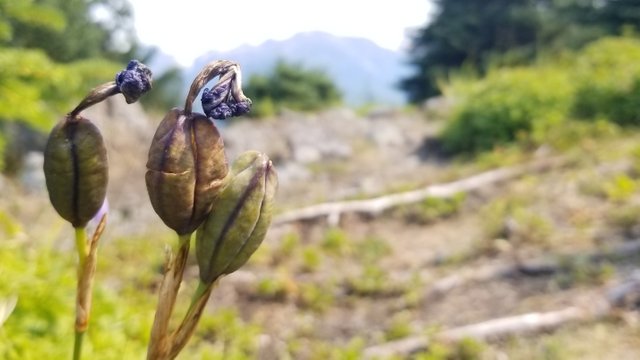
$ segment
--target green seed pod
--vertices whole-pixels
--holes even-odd
[[[201,281],[206,284],[210,284],[220,276],[231,273],[243,266],[262,242],[271,223],[273,202],[277,187],[277,175],[270,161],[266,155],[252,151],[242,154],[234,163],[231,170],[231,178],[215,203],[212,212],[197,233],[196,240],[196,254],[200,271]]]
[[[213,201],[224,184],[228,171],[228,167],[222,139],[214,123],[202,114],[194,113],[187,114],[181,109],[172,109],[165,117],[158,127],[151,144],[147,165],[146,182],[148,191],[153,208],[165,224],[181,235],[193,232],[204,220],[210,211]]]
[[[103,139],[97,127],[85,118],[78,116],[71,118],[67,118],[55,126],[50,135],[44,153],[44,171],[47,187],[52,205],[59,214],[76,228],[85,226],[89,220],[93,218],[104,203],[108,179],[108,168],[106,150]]]

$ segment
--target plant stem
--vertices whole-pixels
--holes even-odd
[[[75,236],[76,248],[78,253],[79,263],[79,267],[78,272],[80,273],[86,259],[88,255],[87,250],[87,241],[86,228],[83,227],[79,228],[75,228]]]
[[[241,87],[241,75],[239,65],[234,62],[226,60],[218,60],[208,64],[197,74],[190,87],[184,106],[184,112],[187,114],[191,114],[193,103],[205,84],[217,76],[220,76],[219,83],[223,82],[230,79],[236,79],[232,84],[231,92],[236,100],[238,101],[246,98],[243,93]]]
[[[90,241],[89,242],[87,237],[86,228],[75,228],[75,240],[79,258],[77,274],[78,281],[77,284],[75,329],[74,348],[73,359],[77,360],[81,359],[83,338],[88,326],[91,311],[93,282],[97,261],[97,248],[100,237],[106,225],[106,213],[101,219]]]
[[[116,85],[117,84],[113,81],[100,85],[91,90],[81,102],[68,114],[68,118],[72,121],[78,116],[80,112],[87,108],[100,102],[111,96],[118,94],[120,91]]]
[[[174,308],[177,296],[182,280],[189,252],[191,234],[179,235],[179,245],[178,252],[174,258],[170,253],[167,259],[165,273],[159,291],[159,298],[151,333],[147,355],[147,359],[152,360],[156,360],[167,359],[172,341],[168,330],[170,321]]]
[[[76,332],[75,334],[74,343],[74,347],[73,360],[80,360],[81,358],[82,346],[83,342],[84,332]]]
[[[189,308],[179,327],[173,333],[171,337],[172,339],[171,350],[169,354],[169,359],[175,359],[179,353],[186,345],[188,341],[193,334],[200,319],[212,291],[216,287],[219,278],[210,284],[206,284],[200,281],[193,297]]]
[[[75,228],[75,237],[76,247],[78,254],[77,283],[76,307],[75,333],[73,359],[77,360],[81,359],[82,347],[82,340],[88,324],[88,313],[84,305],[86,296],[83,295],[83,285],[85,264],[88,256],[86,228],[83,227],[79,228]]]

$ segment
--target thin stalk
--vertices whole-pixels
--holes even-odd
[[[82,348],[83,342],[84,332],[76,332],[75,334],[74,343],[74,347],[73,360],[80,360],[81,358]]]
[[[88,314],[83,305],[84,304],[83,287],[84,269],[88,255],[87,246],[87,236],[85,227],[78,228],[75,228],[75,241],[78,254],[77,283],[76,312],[74,346],[73,359],[77,360],[81,359],[83,337],[87,327],[87,322]]]
[[[82,351],[83,338],[88,328],[92,302],[92,294],[93,282],[97,261],[97,248],[100,237],[106,225],[106,213],[101,219],[90,241],[87,239],[86,227],[75,228],[75,240],[79,258],[77,278],[76,311],[73,360],[80,360]]]
[[[179,235],[179,246],[178,251],[175,257],[169,254],[166,264],[165,273],[159,291],[159,297],[148,347],[147,359],[152,360],[159,360],[166,359],[169,353],[172,340],[169,333],[169,326],[178,293],[182,280],[189,252],[191,236],[191,234]]]
[[[186,345],[193,334],[202,315],[205,307],[208,301],[212,291],[216,286],[219,278],[210,284],[206,284],[200,281],[195,292],[188,310],[180,325],[171,335],[172,340],[171,349],[169,355],[169,359],[174,360]]]
[[[81,227],[77,228],[74,228],[75,232],[75,238],[76,248],[78,253],[79,263],[79,268],[78,272],[80,273],[86,259],[88,255],[87,248],[87,243],[88,241],[85,227]]]
[[[82,111],[87,108],[91,106],[101,102],[107,98],[121,92],[114,81],[112,81],[98,86],[91,90],[81,102],[68,114],[68,118],[72,120]]]

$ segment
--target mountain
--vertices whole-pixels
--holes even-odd
[[[198,58],[190,68],[186,70],[186,79],[192,79],[205,64],[216,59],[224,59],[236,61],[241,65],[244,79],[249,79],[252,74],[267,74],[279,59],[300,64],[306,68],[323,69],[331,77],[342,92],[346,103],[352,105],[372,103],[395,105],[404,103],[406,97],[395,86],[399,79],[407,75],[408,69],[403,54],[382,48],[367,39],[347,37],[340,37],[320,32],[299,33],[286,40],[281,41],[269,40],[258,46],[245,45],[227,52],[210,52]]]

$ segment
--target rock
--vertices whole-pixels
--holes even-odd
[[[44,173],[43,169],[44,157],[42,152],[30,151],[25,156],[23,161],[22,170],[19,177],[21,185],[29,193],[46,193],[46,187]]]

